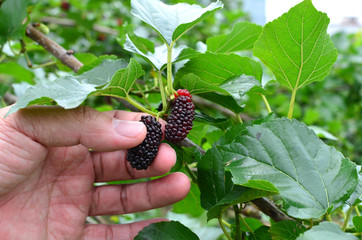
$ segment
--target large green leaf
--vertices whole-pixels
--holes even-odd
[[[102,55],[95,59],[93,58],[95,57],[89,57],[89,59],[94,59],[89,63],[84,63],[84,65],[79,69],[77,73],[79,74],[79,75],[84,73],[85,72],[89,71],[97,66],[103,62],[103,61],[108,60],[116,60],[117,58],[117,56],[113,55]]]
[[[33,1],[31,0],[7,0],[1,4],[0,13],[0,45],[7,41],[8,37],[14,40],[20,38],[24,35],[26,26],[23,21],[26,20],[27,14],[27,9],[28,5]]]
[[[252,49],[256,40],[257,40],[262,30],[262,27],[253,23],[247,22],[238,22],[234,27],[232,31],[228,34],[216,36],[207,39],[207,50],[216,53],[231,53],[246,50]]]
[[[234,54],[216,54],[208,52],[193,58],[185,64],[185,66],[178,71],[176,76],[176,80],[180,80],[186,75],[190,73],[194,74],[204,81],[215,85],[219,85],[223,83],[228,79],[232,77],[237,76],[244,75],[253,76],[259,81],[261,81],[263,71],[260,63],[247,57],[242,57],[238,55]]]
[[[265,25],[261,35],[254,47],[254,55],[258,57],[274,74],[280,83],[292,89],[297,89],[309,83],[322,80],[328,75],[331,68],[337,57],[337,52],[327,32],[327,28],[329,23],[329,19],[326,14],[316,10],[312,4],[311,0],[305,0],[294,7],[277,19]]]
[[[166,44],[171,45],[171,43],[180,37],[191,28],[218,9],[222,8],[223,4],[218,0],[203,8],[197,5],[191,5],[184,3],[180,3],[173,5],[167,5],[158,0],[132,0],[131,3],[132,8],[131,13],[154,28],[162,38]]]
[[[138,68],[137,64],[134,64],[134,60],[127,66],[127,62],[121,59],[116,60],[105,60],[100,64],[91,70],[77,76],[69,76],[61,77],[53,81],[41,82],[27,89],[24,94],[20,97],[15,105],[11,107],[7,115],[8,115],[20,109],[33,104],[47,104],[53,100],[59,105],[67,109],[70,108],[74,108],[78,106],[86,99],[89,94],[103,90],[98,87],[102,87],[106,90],[111,90],[106,87],[114,87],[114,85],[106,85],[112,80],[117,80],[116,76],[123,80],[119,83],[126,92],[135,79],[129,79],[136,75],[132,73],[134,67]],[[124,73],[126,66],[130,75],[129,78],[122,77],[122,69]],[[137,72],[141,72],[138,69]]]
[[[237,100],[241,99],[244,95],[252,89],[257,86],[261,87],[261,85],[259,81],[253,76],[242,75],[240,76],[236,76],[229,79],[223,83],[220,87],[221,88],[227,91],[233,98]]]
[[[124,45],[124,49],[130,52],[136,53],[152,64],[157,70],[162,70],[160,69],[164,68],[167,63],[167,53],[168,49],[166,45],[162,45],[155,48],[153,53],[151,52],[144,53],[140,50],[137,47],[127,35],[126,37],[126,41]],[[180,45],[180,46],[172,48],[172,62],[176,61],[178,57],[181,53],[186,47],[185,45]]]
[[[218,154],[227,164],[226,169],[230,170],[233,176],[233,183],[253,187],[250,183],[251,180],[260,180],[267,181],[274,185],[284,200],[284,207],[289,215],[298,218],[316,218],[322,216],[330,207],[334,209],[344,203],[356,188],[357,184],[357,173],[355,164],[350,161],[334,148],[325,144],[305,125],[295,120],[283,118],[274,120],[258,125],[254,125],[249,127],[229,145],[219,146],[222,151]]]
[[[112,79],[110,83],[102,89],[97,92],[97,94],[101,95],[105,95],[117,97],[121,97],[125,98],[127,95],[132,86],[136,80],[138,78],[146,73],[142,70],[142,66],[137,62],[133,59],[132,58],[129,64],[126,68],[118,70],[112,77]]]
[[[207,92],[209,93],[205,93],[199,94],[199,96],[210,101],[218,104],[234,112],[235,113],[240,113],[245,109],[237,103],[233,97],[227,95],[223,95],[213,92]]]
[[[353,234],[343,232],[341,228],[336,223],[330,222],[322,222],[322,223],[303,233],[296,239],[299,240],[322,240],[326,239],[335,240],[358,240],[359,238],[355,236],[351,235]]]
[[[182,78],[180,82],[180,85],[185,88],[188,89],[191,94],[197,94],[211,92],[218,92],[223,94],[232,96],[234,99],[238,100],[248,92],[253,89],[257,86],[261,87],[261,83],[252,76],[248,76],[244,75],[232,77],[219,86],[203,80],[199,77],[193,73],[189,73]]]
[[[276,193],[271,191],[253,189],[232,184],[230,173],[226,172],[223,161],[222,154],[216,146],[214,146],[206,152],[202,157],[198,163],[198,177],[201,194],[201,203],[202,207],[208,210],[208,220],[219,217],[224,208],[236,204],[249,201],[258,198],[270,195]]]
[[[157,239],[162,240],[160,239],[169,240],[197,240],[199,239],[196,234],[186,227],[179,222],[177,221],[171,221],[169,222],[160,222],[151,224],[148,226],[144,228],[138,234],[134,239],[137,240],[155,240]]]
[[[180,85],[186,89],[192,94],[197,94],[209,92],[219,92],[228,95],[228,92],[218,86],[203,80],[199,77],[193,73],[189,73],[182,78],[180,82]]]

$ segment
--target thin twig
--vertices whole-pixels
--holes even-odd
[[[78,70],[84,65],[68,51],[49,38],[30,24],[28,24],[26,30],[26,35],[30,38],[35,41],[42,46],[49,52],[57,58],[65,65],[71,68],[74,72],[78,72]]]
[[[3,98],[7,105],[9,105],[13,104],[17,101],[17,97],[16,96],[9,93],[5,93],[5,96],[4,94]]]
[[[49,17],[45,17],[40,20],[44,23],[50,23],[65,26],[72,27],[76,27],[77,23],[74,20],[62,18],[51,17],[47,16]],[[117,36],[115,35],[118,35],[118,31],[115,29],[113,29],[108,27],[95,24],[93,26],[93,30],[98,32],[101,33]]]
[[[260,199],[256,199],[252,200],[252,204],[253,202],[262,212],[270,217],[276,222],[278,222],[284,220],[295,220],[288,216],[277,207],[273,202],[266,198],[258,198]]]

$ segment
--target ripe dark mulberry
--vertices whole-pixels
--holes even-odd
[[[142,116],[140,122],[144,123],[147,129],[147,134],[143,142],[139,145],[135,147],[128,150],[127,156],[127,160],[131,165],[134,168],[138,170],[147,169],[151,164],[156,156],[162,139],[162,135],[161,124],[157,121],[155,117],[149,115],[147,116]]]
[[[171,111],[168,117],[167,122],[165,129],[165,139],[172,143],[178,143],[185,139],[190,130],[192,129],[195,112],[195,108],[190,94],[187,90],[181,89],[177,91],[178,95],[175,100],[171,103]]]

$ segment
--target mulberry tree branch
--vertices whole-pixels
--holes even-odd
[[[283,212],[270,200],[266,198],[258,198],[260,199],[256,199],[252,200],[252,203],[256,205],[259,209],[261,211],[265,214],[272,218],[275,222],[278,222],[284,220],[295,220],[288,216]]]
[[[69,67],[76,73],[83,65],[81,62],[66,50],[32,26],[32,24],[28,24],[26,31],[26,35],[30,38],[35,41],[43,47],[57,58],[64,64]],[[293,220],[278,208],[273,202],[266,198],[260,198],[258,199],[252,200],[252,203],[256,205],[259,209],[261,211],[270,217],[277,222],[284,220]],[[201,154],[205,154],[205,151],[199,146],[190,140],[191,139],[186,138],[183,142],[180,143],[180,146],[190,147],[195,146],[199,150]],[[133,111],[137,111],[137,109],[132,109]],[[7,99],[10,101],[15,99]]]
[[[78,59],[73,56],[71,51],[68,51],[49,38],[41,32],[35,28],[32,24],[28,24],[26,30],[26,35],[33,40],[42,46],[49,52],[57,58],[65,65],[71,68],[74,72],[78,72],[78,71],[83,65]]]

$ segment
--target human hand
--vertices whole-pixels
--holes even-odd
[[[157,156],[149,169],[142,171],[134,170],[125,160],[127,149],[136,146],[142,142],[146,134],[146,127],[138,121],[143,114],[120,111],[101,112],[85,107],[69,110],[51,106],[25,108],[3,119],[9,108],[0,108],[0,239],[25,239],[29,240],[54,239],[133,239],[142,228],[153,222],[161,221],[165,219],[154,219],[123,225],[84,224],[87,216],[120,214],[147,210],[168,205],[183,199],[189,191],[190,185],[188,177],[181,173],[173,173],[154,181],[125,185],[92,186],[94,182],[101,182],[142,178],[166,174],[175,163],[176,157],[174,150],[166,144],[162,143]]]

